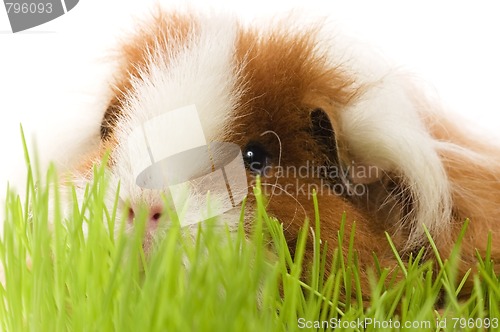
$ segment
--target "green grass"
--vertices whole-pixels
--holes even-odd
[[[258,186],[254,192],[257,199],[257,209],[252,234],[245,235],[242,219],[236,235],[212,226],[213,220],[204,222],[196,237],[188,236],[173,214],[170,229],[153,254],[145,258],[141,243],[144,222],[139,221],[134,234],[112,234],[118,206],[106,206],[102,203],[107,184],[102,169],[95,169],[95,182],[89,186],[83,202],[74,204],[70,218],[62,218],[56,172],[52,167],[46,177],[47,186],[35,185],[33,173],[29,170],[26,202],[12,193],[8,195],[3,237],[0,242],[0,259],[5,271],[5,283],[0,286],[0,331],[283,331],[332,329],[340,323],[339,331],[423,331],[455,331],[462,327],[464,331],[476,331],[478,324],[499,324],[500,284],[489,257],[479,259],[478,273],[467,277],[473,278],[475,287],[469,300],[459,301],[456,296],[462,285],[455,281],[459,250],[446,261],[440,260],[437,268],[422,260],[423,251],[406,263],[400,260],[399,272],[405,276],[400,280],[391,279],[393,274],[375,264],[371,275],[371,299],[364,303],[359,293],[359,269],[353,244],[356,240],[355,233],[346,234],[342,226],[339,230],[339,240],[332,263],[334,273],[324,278],[326,260],[325,246],[334,244],[319,243],[319,227],[321,208],[313,201],[316,212],[315,220],[306,221],[293,257],[286,243],[281,223],[266,214],[264,200]],[[317,229],[314,244],[315,254],[307,283],[302,280],[303,252],[309,232],[308,222]],[[436,304],[444,293],[445,307],[437,312]],[[338,254],[342,247],[349,248],[347,259]],[[314,321],[325,321],[320,329],[305,327],[314,326]],[[408,324],[430,324],[426,327],[404,328]],[[54,212],[49,212],[49,199],[55,202]]]

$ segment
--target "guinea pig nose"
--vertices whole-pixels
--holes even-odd
[[[153,206],[149,209],[148,216],[148,223],[150,223],[157,224],[162,216],[163,216],[163,206],[157,205],[159,206]],[[128,212],[128,222],[133,224],[135,219],[136,215],[136,214],[133,207],[129,207]]]

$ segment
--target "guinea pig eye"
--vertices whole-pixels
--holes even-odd
[[[245,148],[243,152],[243,157],[246,167],[251,171],[257,174],[263,174],[268,162],[268,158],[269,156],[267,152],[261,144],[257,143],[249,143]]]

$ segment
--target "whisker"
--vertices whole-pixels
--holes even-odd
[[[270,186],[274,189],[278,189],[280,190],[294,200],[296,204],[295,206],[295,210],[293,216],[294,217],[290,220],[289,224],[284,230],[288,229],[289,225],[293,224],[292,223],[295,219],[297,215],[297,210],[298,212],[297,204],[301,208],[304,214],[304,216],[308,216],[307,215],[305,208],[295,196],[289,193],[283,188],[277,184],[265,183],[260,184],[263,186]]]
[[[279,170],[281,167],[282,149],[282,145],[281,140],[278,134],[275,132],[271,130],[269,130],[264,132],[259,136],[263,136],[267,134],[273,134],[277,138],[279,145],[278,165],[277,166]],[[274,186],[270,196],[268,204],[267,203],[266,208],[270,203],[274,194],[274,188],[275,188]],[[276,177],[274,185],[277,187],[278,185],[278,177]]]

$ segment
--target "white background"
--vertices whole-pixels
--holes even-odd
[[[39,147],[46,159],[52,157],[62,158],[81,141],[97,130],[102,110],[101,100],[96,99],[106,83],[104,62],[101,58],[117,41],[117,37],[132,24],[131,17],[146,12],[154,1],[96,0],[80,0],[79,4],[67,14],[53,21],[22,33],[12,34],[4,8],[0,6],[0,145],[1,149],[0,176],[0,191],[4,188],[3,181],[22,176],[23,162],[19,138],[19,122],[23,123],[26,132],[30,135],[35,131]],[[279,1],[263,0],[201,0],[191,2],[193,7],[206,7],[237,14],[248,19],[255,17],[271,17],[292,9],[309,16],[326,16],[343,32],[357,37],[369,47],[375,47],[398,65],[433,85],[447,108],[466,118],[462,123],[466,127],[496,132],[500,127],[499,77],[500,73],[500,6],[494,1],[452,1],[336,1],[294,0]],[[180,2],[162,1],[168,5]]]

